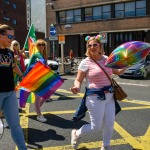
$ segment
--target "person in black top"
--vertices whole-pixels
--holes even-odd
[[[11,43],[14,39],[14,30],[13,28],[9,26],[4,24],[0,24],[0,110],[2,110],[6,119],[7,122],[10,128],[12,137],[18,148],[18,150],[27,150],[27,148],[25,144],[25,141],[22,129],[20,125],[19,115],[18,108],[17,100],[16,96],[14,79],[13,70],[14,69],[19,76],[22,77],[23,77],[23,75],[19,68],[17,64],[15,64],[14,55],[14,53],[7,47],[10,47]]]

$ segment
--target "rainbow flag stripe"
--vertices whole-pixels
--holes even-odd
[[[27,100],[27,103],[34,103],[35,101],[35,94],[32,92],[31,92]]]
[[[64,80],[52,70],[47,66],[42,63],[43,62],[39,62],[41,61],[37,62],[33,68],[25,77],[20,83],[19,87],[23,87],[35,93],[39,96],[46,100],[48,98],[63,84]]]
[[[29,90],[22,88],[20,88],[20,97],[19,104],[21,108],[25,108],[26,103],[29,96],[31,92]]]
[[[29,90],[22,88],[20,90],[20,99],[19,104],[21,108],[25,108],[26,103],[34,103],[35,101],[35,94],[34,93],[29,91]]]

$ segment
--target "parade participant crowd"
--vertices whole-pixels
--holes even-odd
[[[85,96],[86,107],[87,107],[89,113],[90,123],[84,125],[79,129],[73,129],[71,133],[71,144],[72,148],[77,149],[79,144],[79,139],[85,135],[99,131],[104,124],[103,133],[103,142],[100,150],[111,150],[110,141],[112,137],[113,133],[115,117],[116,113],[116,107],[120,104],[116,105],[113,95],[113,89],[109,80],[103,71],[95,62],[96,61],[108,74],[110,76],[114,74],[118,75],[123,73],[126,68],[122,69],[114,69],[108,68],[104,65],[108,57],[104,55],[104,51],[102,47],[101,38],[103,38],[99,35],[90,37],[91,36],[86,36],[86,55],[87,57],[83,60],[81,62],[78,68],[78,73],[73,85],[70,89],[74,95],[75,94],[79,93],[84,78],[86,79]],[[19,122],[19,117],[18,106],[15,89],[16,82],[14,82],[14,71],[22,80],[23,76],[23,73],[25,70],[22,64],[21,60],[25,59],[24,50],[20,50],[19,44],[14,38],[14,29],[7,25],[0,25],[0,73],[0,111],[3,111],[7,122],[10,128],[11,133],[12,137],[18,148],[18,150],[27,150],[25,143],[24,135]],[[29,61],[28,68],[29,68],[39,61],[42,61],[43,64],[47,65],[47,46],[46,42],[42,39],[38,39],[35,44],[37,52],[31,56]],[[35,93],[35,101],[34,105],[37,116],[37,120],[41,122],[45,122],[48,120],[41,114],[41,107],[45,101]],[[73,54],[70,54],[70,59],[73,59]],[[25,75],[29,72],[26,70]],[[7,48],[11,45],[11,49]],[[21,68],[19,70],[18,64]]]

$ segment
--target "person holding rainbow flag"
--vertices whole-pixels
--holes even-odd
[[[29,68],[33,68],[30,66],[34,66],[35,63],[39,61],[40,61],[44,64],[47,65],[47,53],[46,46],[47,48],[46,42],[42,39],[38,39],[35,44],[35,46],[36,52],[33,54],[32,55],[29,62],[28,67]],[[35,95],[35,100],[34,104],[35,106],[35,110],[37,114],[37,120],[41,122],[45,122],[48,120],[42,115],[41,111],[41,107],[43,104],[45,100],[44,100],[39,96],[36,94]],[[28,68],[27,71],[28,73]]]

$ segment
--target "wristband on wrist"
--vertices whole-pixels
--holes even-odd
[[[19,76],[22,77],[23,77],[23,75]]]

